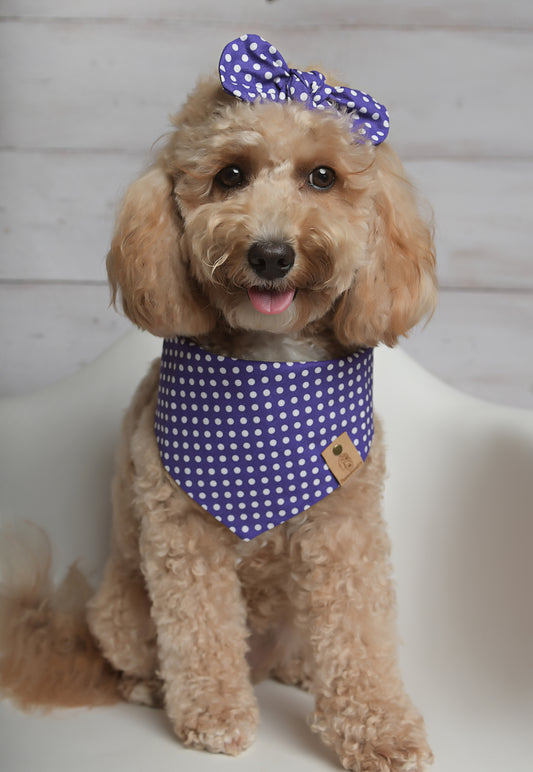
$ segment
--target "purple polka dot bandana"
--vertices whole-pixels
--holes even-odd
[[[307,362],[261,362],[228,358],[209,353],[187,338],[178,337],[164,340],[155,421],[155,432],[163,465],[180,487],[203,508],[242,539],[247,541],[303,512],[335,490],[339,484],[320,454],[346,431],[364,462],[369,452],[373,437],[372,379],[373,375],[373,349],[367,349],[338,360]]]
[[[225,47],[220,58],[219,69],[220,78],[223,88],[234,96],[244,101],[268,101],[283,102],[289,100],[305,104],[308,108],[321,110],[332,108],[352,114],[351,131],[360,135],[362,140],[369,140],[374,144],[379,144],[385,140],[389,131],[389,117],[386,108],[377,102],[367,93],[344,86],[335,87],[327,84],[324,75],[317,71],[308,72],[289,68],[284,59],[277,49],[258,35],[248,34],[234,40]]]

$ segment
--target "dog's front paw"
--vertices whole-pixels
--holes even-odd
[[[222,753],[235,756],[248,748],[254,742],[258,721],[258,708],[255,699],[250,699],[248,703],[237,708],[231,707],[222,701],[218,705],[205,706],[199,705],[193,706],[180,720],[173,722],[176,733],[187,747],[206,750],[215,753]]]
[[[311,726],[312,730],[320,735],[325,743],[335,750],[343,767],[354,772],[424,772],[433,761],[433,756],[428,744],[422,719],[409,708],[386,705],[382,706],[363,706],[352,703],[342,706],[325,703],[312,715]]]

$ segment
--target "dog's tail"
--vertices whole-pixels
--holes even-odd
[[[118,675],[102,656],[86,622],[85,605],[91,594],[91,589],[76,565],[72,565],[62,583],[55,590],[51,580],[51,551],[48,537],[41,529],[28,523],[17,527],[2,527],[0,534],[0,565],[2,572],[0,583],[0,690],[23,709],[35,707],[43,709],[111,704],[120,700],[118,689]]]

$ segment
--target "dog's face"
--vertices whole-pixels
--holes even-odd
[[[181,148],[177,149],[179,168],[176,174],[175,195],[184,222],[184,243],[191,271],[211,303],[233,327],[257,330],[295,331],[324,316],[352,283],[354,271],[364,262],[369,235],[369,200],[365,193],[371,181],[367,170],[373,161],[368,146],[352,144],[343,123],[332,115],[323,116],[309,110],[271,103],[254,106],[235,102],[221,120],[213,120],[212,132],[196,141],[194,157],[184,157]]]
[[[250,104],[236,101],[211,81],[201,84],[175,120],[176,129],[151,170],[130,187],[121,212],[108,261],[109,276],[115,292],[120,286],[125,311],[135,323],[161,336],[205,334],[223,320],[230,328],[279,332],[299,332],[312,324],[333,333],[344,346],[374,345],[381,341],[391,344],[434,308],[435,296],[434,257],[430,231],[417,212],[414,197],[396,157],[389,148],[356,141],[345,118],[334,111],[309,110],[300,105],[277,103]]]

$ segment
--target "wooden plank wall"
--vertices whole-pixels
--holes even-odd
[[[1,0],[0,7],[0,396],[22,392],[47,384],[87,362],[130,326],[109,309],[104,264],[116,204],[126,185],[147,160],[150,147],[168,128],[167,115],[178,107],[200,73],[214,69],[223,44],[244,31],[257,31],[278,46],[288,59],[302,66],[316,62],[354,87],[364,88],[389,107],[392,127],[390,139],[435,212],[441,291],[440,307],[428,328],[407,340],[406,348],[425,366],[450,383],[479,396],[513,405],[533,407],[532,141],[533,5],[530,0],[403,0],[328,0],[195,0]]]

